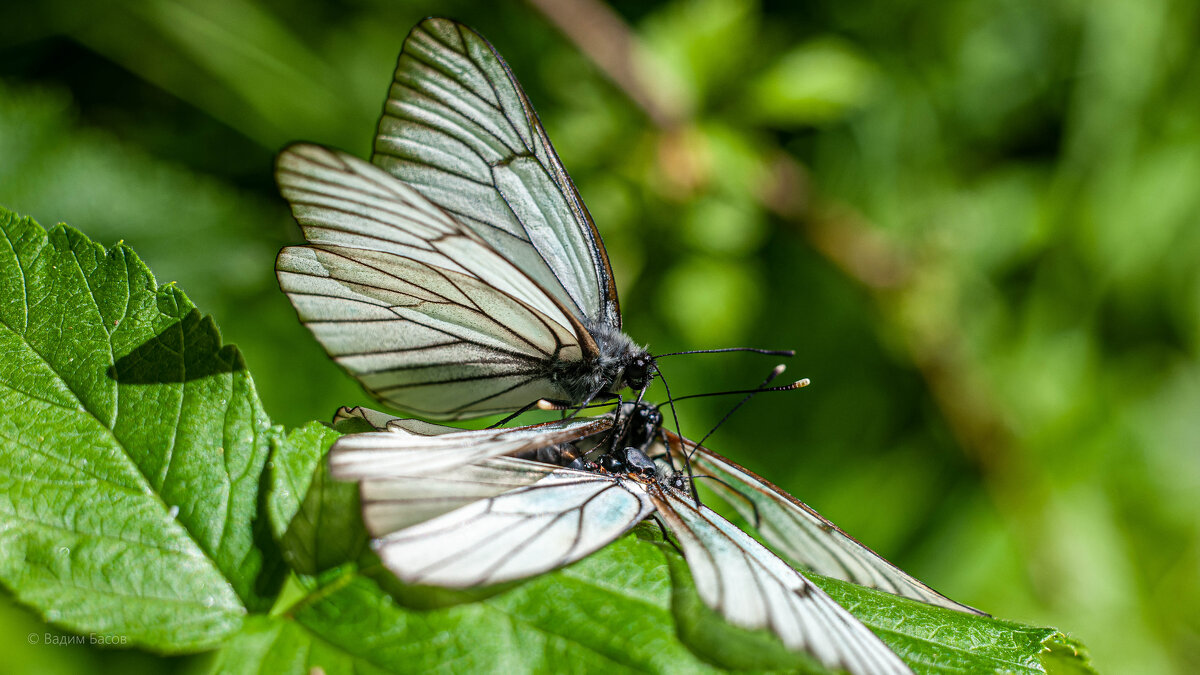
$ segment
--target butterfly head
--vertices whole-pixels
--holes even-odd
[[[643,352],[633,356],[625,367],[623,373],[623,381],[631,390],[642,391],[647,387],[653,378],[656,371],[656,366],[653,357]]]

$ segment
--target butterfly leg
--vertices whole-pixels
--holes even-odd
[[[508,416],[488,427],[489,429],[501,427],[539,404],[540,400],[527,404]]]

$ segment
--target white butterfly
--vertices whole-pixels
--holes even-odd
[[[277,158],[276,180],[309,244],[282,249],[276,263],[278,280],[300,316],[331,356],[384,404],[434,418],[460,418],[515,410],[543,398],[579,404],[630,387],[643,390],[654,371],[653,358],[622,332],[618,298],[607,256],[596,228],[523,91],[499,54],[473,30],[447,19],[429,18],[413,28],[405,42],[377,134],[372,164],[335,150],[301,143],[287,148]]]
[[[762,528],[767,543],[796,558],[814,572],[961,611],[977,612],[936,593],[842,532],[810,508],[727,459],[660,429],[661,417],[651,405],[627,403],[621,413],[510,429],[461,431],[358,409],[341,411],[340,417],[361,417],[383,432],[343,435],[330,453],[335,478],[360,481],[364,520],[384,565],[406,583],[462,588],[512,581],[556,569],[600,549],[654,513],[675,536],[690,566],[700,598],[738,627],[772,630],[788,648],[812,654],[826,666],[856,673],[906,673],[910,670],[868,630],[819,589],[751,537],[693,498],[684,477],[647,458],[689,452],[701,473],[723,474],[753,488],[761,514],[784,520],[784,526]],[[435,472],[422,465],[423,457],[431,457],[440,467]],[[603,470],[586,459],[599,456]]]

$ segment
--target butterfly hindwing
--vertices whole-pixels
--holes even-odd
[[[461,489],[465,480],[472,486],[475,498],[460,507],[414,525],[376,534],[372,544],[386,567],[405,583],[461,588],[484,586],[526,578],[562,567],[587,556],[624,534],[654,510],[644,492],[614,477],[564,469],[528,461],[497,458],[470,466],[466,472],[436,475],[434,483],[453,482]],[[411,492],[403,494],[410,508],[418,501]],[[368,482],[363,483],[364,502],[369,498]],[[428,498],[439,506],[443,503],[436,494]],[[363,504],[367,514],[374,501]],[[463,492],[452,493],[457,499]]]

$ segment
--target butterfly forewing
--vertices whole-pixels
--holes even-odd
[[[758,529],[767,543],[785,557],[816,573],[935,605],[969,613],[983,613],[945,597],[889,562],[842,530],[808,506],[756,474],[702,446],[689,456],[692,468],[697,475],[715,477],[720,481],[705,481],[705,485],[716,492],[748,522],[758,522]],[[677,462],[684,461],[679,451],[681,447],[694,448],[690,440],[682,447],[672,433],[672,450]]]
[[[596,351],[595,343],[577,319],[514,265],[407,185],[370,164],[346,154],[312,145],[295,145],[279,155],[277,179],[311,245],[284,248],[277,261],[278,280],[306,324],[330,354],[379,399],[392,406],[436,417],[463,417],[515,409],[539,398],[565,398],[567,393],[547,377],[552,362],[577,360]]]
[[[911,673],[910,669],[870,631],[823,592],[756,541],[705,506],[696,504],[684,493],[658,486],[651,486],[648,493],[659,514],[680,544],[701,599],[733,624],[746,628],[772,630],[789,649],[808,652],[828,667],[862,675],[902,674]]]
[[[389,423],[387,431],[350,434],[340,437],[331,449],[331,464],[335,477],[345,480],[372,480],[389,477],[434,476],[494,457],[517,454],[576,440],[605,431],[613,426],[610,417],[592,417],[571,419],[512,429],[489,429],[447,432],[429,436],[407,432]]]
[[[609,264],[597,231],[570,178],[564,170],[526,96],[499,54],[479,34],[453,21],[431,17],[414,28],[406,39],[376,138],[373,162],[417,189],[431,201],[457,217],[584,320],[620,329],[619,307]]]
[[[381,431],[346,435],[339,438],[330,451],[330,468],[335,479],[359,481],[365,525],[372,536],[381,537],[466,505],[538,481],[554,468],[540,463],[508,460],[500,455],[519,454],[574,441],[603,432],[613,425],[610,417],[577,418],[512,429],[486,429],[467,431],[411,419],[404,419],[363,408],[341,408],[335,417],[335,423],[353,418],[362,419]]]

